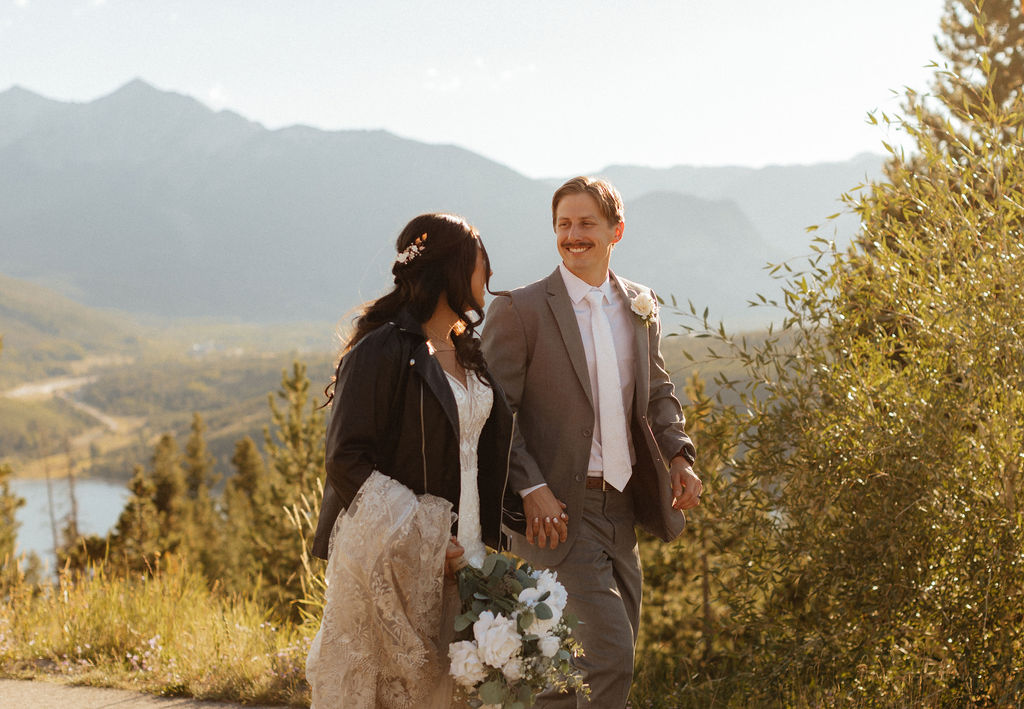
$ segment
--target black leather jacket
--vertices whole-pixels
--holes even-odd
[[[448,499],[457,508],[460,490],[459,430],[457,404],[443,370],[428,350],[421,326],[406,312],[368,334],[343,357],[339,365],[332,413],[327,427],[324,496],[312,551],[315,556],[327,559],[329,536],[339,513],[351,503],[358,489],[375,469],[406,485],[417,494],[428,493]],[[506,484],[513,426],[513,415],[500,388],[489,375],[485,376],[494,393],[493,405],[478,442],[478,481],[483,542],[491,547],[502,548],[501,523],[521,532],[524,528],[521,497]]]

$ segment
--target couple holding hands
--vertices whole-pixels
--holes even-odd
[[[457,707],[445,656],[457,593],[451,580],[454,564],[481,564],[487,547],[509,549],[539,568],[553,569],[568,593],[567,610],[582,621],[574,634],[585,652],[579,661],[590,696],[542,693],[534,706],[622,708],[629,694],[640,614],[642,580],[635,525],[666,541],[679,536],[685,524],[683,511],[698,506],[703,486],[692,468],[696,455],[660,351],[661,327],[652,290],[610,272],[610,258],[625,229],[623,201],[615,188],[604,180],[579,176],[560,186],[551,199],[555,244],[561,263],[546,279],[495,296],[484,316],[484,295],[492,270],[479,233],[462,218],[446,213],[413,218],[398,237],[393,290],[364,308],[346,345],[329,397],[334,401],[327,432],[326,481],[313,553],[329,560],[324,618],[306,665],[315,707]]]

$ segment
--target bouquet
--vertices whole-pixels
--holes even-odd
[[[552,571],[535,571],[528,563],[500,553],[490,553],[481,567],[463,566],[457,573],[462,612],[455,619],[456,641],[449,645],[450,673],[465,692],[470,706],[488,709],[524,709],[533,705],[536,695],[546,688],[586,690],[580,674],[570,662],[583,651],[571,634],[579,620],[564,611],[568,595]]]

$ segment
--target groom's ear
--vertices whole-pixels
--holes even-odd
[[[624,221],[620,221],[615,228],[615,237],[612,243],[618,243],[621,239],[623,235],[625,226]]]

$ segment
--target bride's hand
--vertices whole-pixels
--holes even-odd
[[[456,571],[466,565],[464,557],[464,549],[458,542],[455,536],[451,536],[445,554],[445,565],[444,572],[446,577],[453,578]]]

